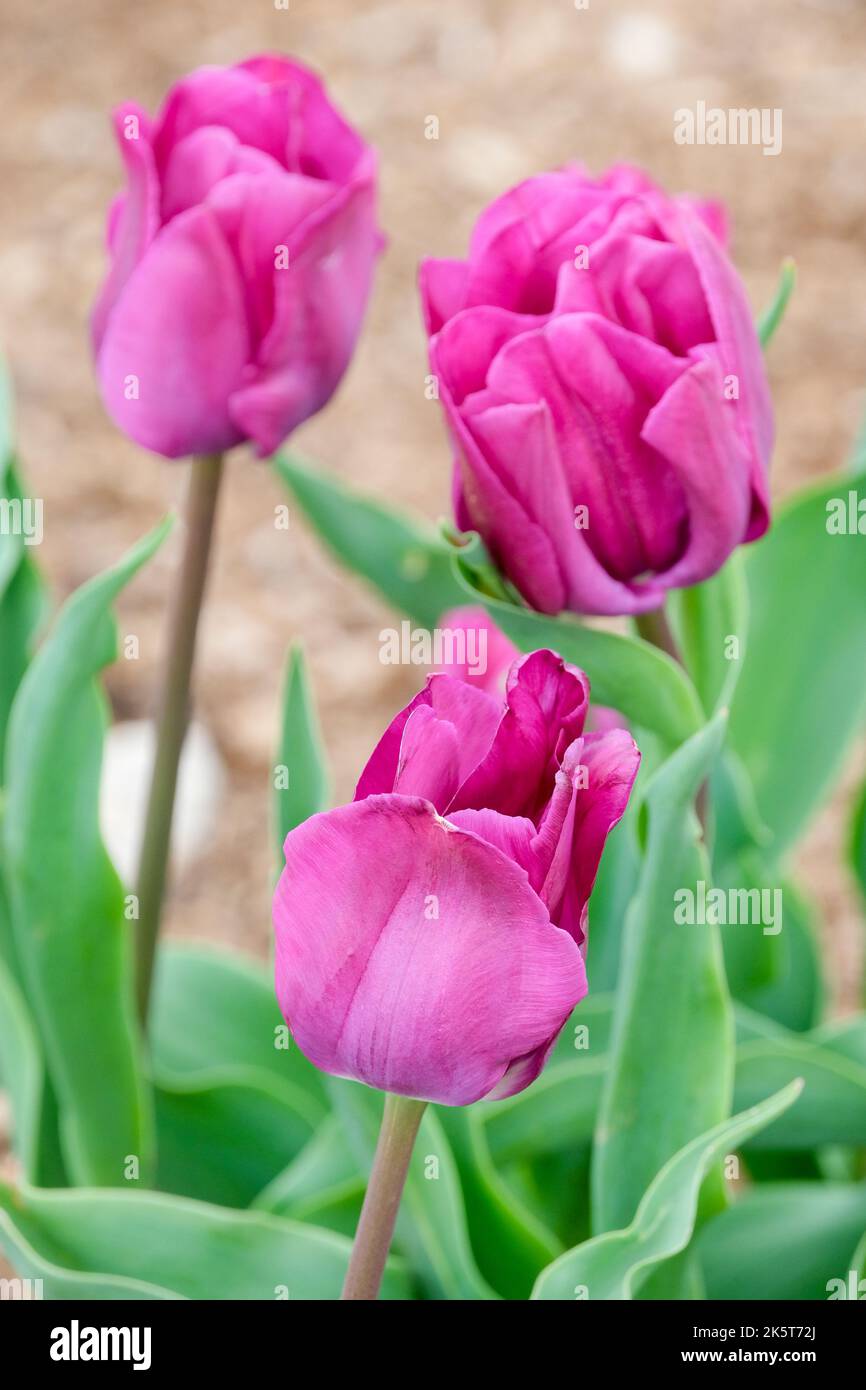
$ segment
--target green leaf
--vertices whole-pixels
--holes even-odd
[[[739,939],[741,948],[751,946],[755,954],[766,962],[768,973],[761,975],[755,967],[749,979],[739,974],[732,982],[732,991],[737,999],[755,1011],[768,1016],[784,1027],[805,1032],[814,1026],[821,1014],[824,997],[821,961],[813,910],[799,889],[788,878],[775,876],[772,869],[766,868],[755,876],[755,883],[780,887],[784,906],[783,929],[777,936],[765,938],[759,929],[736,927],[722,928],[726,961],[731,964],[733,943]],[[749,879],[741,876],[738,886],[748,886]],[[742,953],[738,969],[743,969]]]
[[[322,738],[313,700],[305,658],[301,647],[295,644],[290,651],[284,691],[282,728],[277,760],[278,768],[286,770],[287,787],[274,786],[274,819],[277,836],[277,862],[283,864],[283,844],[289,832],[312,815],[325,809],[329,794],[329,781]]]
[[[286,454],[275,455],[272,463],[279,478],[287,485],[312,526],[344,565],[367,580],[389,603],[428,629],[433,627],[444,611],[466,601],[451,569],[452,549],[430,526],[349,489],[341,481]]]
[[[338,1116],[330,1114],[321,1122],[313,1136],[288,1166],[263,1189],[252,1203],[253,1208],[296,1220],[306,1220],[354,1236],[365,1191],[365,1183],[354,1157],[348,1137]]]
[[[662,1165],[694,1135],[710,1128],[728,1113],[733,1064],[733,1031],[718,931],[714,925],[675,925],[675,894],[710,878],[706,853],[696,840],[698,827],[692,804],[718,753],[724,734],[724,718],[720,715],[670,757],[654,775],[644,793],[648,824],[644,862],[637,894],[627,917],[623,966],[608,1081],[601,1106],[593,1162],[594,1229],[603,1230],[624,1226],[634,1215],[640,1197]]]
[[[62,1192],[47,1192],[29,1188],[13,1190],[0,1183],[0,1242],[14,1267],[26,1277],[43,1278],[45,1298],[100,1299],[182,1298],[215,1300],[287,1298],[305,1300],[338,1300],[348,1261],[350,1242],[336,1235],[258,1212],[238,1212],[183,1198],[155,1193],[84,1189]],[[392,1261],[385,1273],[381,1297],[389,1299],[412,1296],[402,1268]]]
[[[795,1077],[799,1077],[805,1082],[802,1094],[784,1115],[753,1141],[755,1147],[766,1149],[808,1149],[829,1144],[847,1144],[866,1146],[866,1067],[809,1040],[793,1036],[789,1038],[757,1040],[742,1045],[737,1052],[735,1103],[737,1109],[752,1105]]]
[[[866,547],[862,534],[828,534],[828,502],[835,498],[847,499],[858,479],[845,476],[808,489],[780,508],[766,537],[745,552],[751,612],[749,650],[731,706],[731,738],[752,779],[759,813],[773,834],[776,858],[791,846],[833,784],[843,763],[849,741],[861,726],[866,709]]]
[[[591,1141],[596,1124],[603,1086],[610,1059],[603,1055],[565,1063],[545,1071],[533,1085],[517,1095],[495,1103],[484,1123],[484,1131],[495,1163],[501,1166],[515,1159],[533,1159],[550,1153],[577,1148],[582,1144]]]
[[[455,1161],[437,1114],[428,1107],[424,1114],[411,1159],[396,1228],[396,1241],[428,1293],[434,1299],[474,1301],[495,1298],[494,1292],[483,1279],[475,1263],[467,1231],[464,1202]],[[366,1175],[370,1168],[381,1121],[383,1095],[358,1083],[333,1081],[328,1082],[338,1112],[355,1148],[356,1156]],[[427,1176],[428,1166],[437,1176]]]
[[[12,1147],[26,1177],[32,1180],[38,1172],[39,1139],[44,1071],[39,1041],[24,998],[13,975],[0,954],[0,1070],[10,1097],[12,1112]]]
[[[709,1300],[824,1300],[840,1293],[829,1281],[846,1280],[852,1267],[851,1254],[866,1224],[866,1184],[785,1183],[761,1185],[751,1190],[703,1229],[696,1243]]]
[[[456,558],[454,566],[464,582],[463,602],[482,603],[492,618],[523,653],[547,647],[589,672],[594,702],[616,708],[634,727],[653,730],[671,747],[677,746],[703,725],[703,716],[697,694],[684,670],[662,651],[646,642],[583,625],[567,614],[549,617],[489,596],[479,587],[473,570]]]
[[[2,657],[0,664],[0,787],[5,781],[5,747],[8,721],[14,697],[30,659],[35,638],[45,616],[47,605],[43,582],[34,560],[32,547],[26,545],[24,537],[0,529],[0,650]],[[23,488],[11,459],[0,456],[0,498],[14,503],[24,497]]]
[[[757,325],[758,338],[763,348],[768,346],[782,319],[796,282],[796,266],[792,258],[788,257],[782,263],[777,287],[773,302],[761,316]]]
[[[588,1296],[592,1301],[633,1299],[641,1279],[688,1246],[695,1224],[702,1181],[713,1165],[784,1111],[797,1097],[799,1086],[795,1083],[753,1109],[725,1121],[689,1142],[660,1169],[642,1198],[633,1222],[626,1228],[596,1236],[560,1257],[542,1273],[532,1295],[533,1299],[566,1300]]]
[[[103,847],[98,822],[99,781],[107,703],[96,676],[116,655],[116,630],[111,608],[118,593],[161,544],[168,530],[167,522],[144,539],[113,569],[86,584],[66,603],[51,633],[30,666],[15,698],[9,729],[7,802],[4,819],[5,859],[17,951],[61,1110],[61,1135],[69,1174],[75,1183],[122,1183],[126,1157],[136,1154],[145,1173],[150,1163],[151,1122],[133,1008],[129,933],[123,889]]]
[[[623,932],[628,906],[636,890],[641,861],[636,830],[639,803],[633,798],[621,821],[608,836],[589,906],[589,926],[587,942],[587,971],[594,997],[617,986],[620,974]]]
[[[250,1069],[247,1074],[236,1072],[235,1079],[207,1082],[158,1076],[155,1091],[158,1161],[158,1186],[164,1190],[227,1206],[246,1207],[307,1144],[322,1116],[321,1106],[299,1089]]]
[[[853,810],[848,843],[848,853],[849,861],[863,901],[864,908],[866,908],[866,783],[865,781],[857,797]]]
[[[251,960],[214,947],[169,943],[159,952],[151,1020],[151,1045],[154,1068],[162,1078],[185,1079],[202,1084],[241,1082],[259,1074],[306,1094],[324,1115],[327,1103],[323,1078],[289,1038],[276,1002],[272,973]]]
[[[464,1201],[470,1243],[482,1275],[503,1298],[522,1300],[528,1298],[537,1275],[562,1249],[561,1244],[505,1184],[493,1163],[486,1141],[483,1112],[496,1106],[480,1104],[472,1107],[437,1107],[436,1114],[450,1144],[457,1166]]]
[[[744,659],[748,629],[748,596],[740,552],[735,552],[720,572],[700,585],[671,592],[670,610],[683,659],[708,716],[730,703]]]

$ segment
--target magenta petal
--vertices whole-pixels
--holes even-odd
[[[715,330],[723,375],[736,375],[739,383],[739,399],[737,403],[737,423],[750,461],[752,492],[751,514],[746,539],[753,540],[763,534],[769,523],[769,497],[767,476],[774,437],[772,405],[764,358],[742,281],[716,238],[701,219],[684,213],[682,217],[683,233],[697,266]]]
[[[524,873],[488,844],[441,821],[426,802],[386,795],[311,818],[286,840],[286,866],[275,895],[276,974],[279,1003],[300,1048],[322,1070],[355,1078],[380,1089],[452,1105],[469,1104],[492,1092],[513,1063],[549,1043],[586,989],[581,953],[568,935],[554,927]]]
[[[109,316],[120,294],[157,232],[159,225],[160,188],[150,141],[150,120],[135,103],[125,103],[113,112],[114,129],[127,175],[128,191],[113,203],[109,217],[108,240],[112,258],[111,266],[92,314],[91,330],[95,350],[99,351]]]
[[[750,464],[736,425],[736,403],[724,399],[724,382],[718,362],[708,355],[700,358],[678,379],[648,415],[641,436],[666,461],[678,479],[686,499],[689,518],[688,539],[682,554],[662,577],[666,586],[690,586],[714,574],[724,563],[733,549],[746,538],[752,498]]]
[[[532,848],[537,866],[532,870],[533,883],[543,874],[540,894],[557,924],[571,933],[578,944],[585,938],[587,908],[607,836],[624,814],[640,762],[640,753],[630,735],[623,729],[585,735],[568,750],[556,780],[556,787]]]
[[[377,793],[394,791],[401,763],[404,732],[410,719],[419,707],[428,706],[436,719],[448,723],[455,729],[459,763],[459,784],[465,780],[486,754],[494,738],[502,714],[499,701],[482,689],[449,675],[438,674],[430,677],[425,687],[393,721],[383,735],[365,767],[357,786],[355,800]],[[418,728],[419,741],[433,726],[426,722]]]
[[[285,239],[290,248],[288,269],[275,271],[273,322],[259,350],[253,379],[231,398],[230,414],[248,436],[254,439],[262,456],[272,452],[297,426],[327,403],[346,371],[358,337],[372,284],[374,267],[383,244],[375,216],[375,164],[371,156],[356,184],[340,190]]]
[[[589,700],[589,684],[584,674],[550,651],[541,650],[515,661],[507,681],[505,711],[488,752],[459,790],[453,809],[495,807],[504,814],[534,814],[546,802],[561,752],[582,732]]]
[[[459,785],[459,744],[457,730],[454,724],[438,717],[431,707],[422,704],[415,709],[406,722],[401,741],[399,763],[393,789],[395,793],[425,798],[441,813],[447,809]]]
[[[143,446],[170,457],[225,450],[240,442],[241,435],[227,415],[226,401],[239,381],[249,351],[246,313],[234,259],[213,215],[203,207],[181,214],[159,233],[131,276],[108,321],[98,358],[99,382],[108,411],[122,430]]]
[[[242,145],[231,131],[217,126],[205,126],[193,131],[176,145],[170,153],[163,179],[162,196],[162,218],[166,221],[202,201],[222,179],[237,173],[264,174],[274,177],[284,176],[285,171],[273,157],[255,148]]]
[[[428,336],[437,333],[444,323],[464,307],[468,269],[464,262],[457,260],[425,258],[420,264],[418,277],[419,289],[425,326]]]

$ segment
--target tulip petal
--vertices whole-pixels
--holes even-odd
[[[680,221],[683,235],[695,261],[713,321],[723,376],[737,376],[739,391],[736,414],[737,426],[751,463],[752,506],[745,540],[754,540],[763,535],[769,524],[769,494],[767,476],[774,439],[773,413],[765,362],[742,281],[725,253],[702,220],[683,211]]]
[[[555,1035],[587,988],[581,955],[570,936],[555,927],[521,871],[493,847],[441,820],[427,803],[401,796],[374,797],[310,819],[288,835],[285,868],[274,899],[277,993],[282,1009],[300,1049],[320,1068],[389,1091],[451,1105],[469,1104],[493,1091],[515,1061],[543,1046]]]
[[[374,750],[358,782],[355,799],[359,800],[372,794],[393,791],[403,762],[403,741],[407,725],[419,708],[428,707],[434,717],[455,729],[458,758],[458,785],[465,780],[485,756],[495,736],[501,717],[501,703],[484,690],[446,674],[429,676],[426,686],[391,723]],[[417,737],[422,740],[430,731],[433,725],[426,723],[418,727]]]
[[[131,274],[155,236],[159,226],[159,182],[150,137],[150,120],[135,103],[124,103],[113,112],[112,119],[127,178],[128,188],[112,206],[109,217],[108,239],[112,262],[92,313],[91,330],[94,347],[99,352],[109,316]]]
[[[464,307],[468,270],[466,263],[458,260],[425,258],[420,263],[418,281],[425,327],[429,336],[437,333],[444,323]]]
[[[589,683],[585,674],[550,651],[540,650],[515,661],[507,678],[505,710],[490,748],[457,793],[452,809],[492,807],[507,815],[523,812],[532,818],[547,800],[562,752],[582,732],[589,701]]]
[[[286,240],[290,248],[288,268],[275,272],[273,322],[257,354],[257,368],[252,381],[232,396],[230,414],[265,456],[278,447],[290,432],[329,401],[349,364],[357,340],[372,285],[373,269],[383,244],[375,217],[375,163],[371,155],[356,183],[339,190],[308,217]]]
[[[241,433],[227,416],[226,401],[240,380],[249,349],[245,306],[233,256],[212,213],[203,207],[180,215],[158,234],[131,276],[109,319],[98,357],[98,372],[105,405],[120,428],[143,446],[170,457],[226,449],[241,441]]]
[[[677,476],[687,500],[689,523],[687,542],[679,559],[661,576],[666,586],[685,586],[695,584],[717,572],[735,547],[746,539],[751,505],[750,464],[736,427],[735,402],[724,400],[724,382],[718,362],[711,356],[702,356],[678,379],[649,414],[641,431],[643,440],[665,459]]]
[[[543,874],[539,892],[553,918],[581,944],[585,939],[588,905],[608,834],[624,814],[640,763],[640,752],[626,730],[613,730],[607,733],[587,733],[568,750],[557,778],[555,790],[531,849],[536,864],[529,874],[534,886]]]
[[[203,126],[190,133],[171,150],[163,178],[162,197],[162,218],[165,223],[179,213],[205,200],[213,188],[228,176],[239,173],[284,176],[284,171],[273,157],[257,149],[241,144],[231,131],[218,126]]]

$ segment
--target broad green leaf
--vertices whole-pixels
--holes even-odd
[[[865,781],[854,804],[849,837],[849,859],[866,911],[866,783]],[[866,987],[862,993],[866,994]]]
[[[866,1014],[859,1014],[852,1017],[826,1024],[814,1030],[810,1035],[810,1041],[856,1063],[866,1069]]]
[[[396,1242],[432,1299],[484,1300],[496,1297],[476,1267],[467,1231],[464,1201],[454,1158],[437,1114],[428,1107],[424,1114],[411,1159],[396,1228]],[[330,1080],[329,1085],[336,1108],[355,1147],[355,1152],[365,1174],[369,1172],[381,1122],[383,1095],[359,1083]]]
[[[259,1212],[235,1212],[205,1203],[157,1193],[95,1189],[49,1192],[29,1188],[11,1189],[0,1183],[0,1242],[14,1268],[26,1277],[43,1278],[45,1298],[102,1299],[176,1298],[230,1300],[338,1300],[348,1261],[351,1242],[331,1233]],[[383,1282],[382,1298],[408,1298],[411,1292],[401,1267],[391,1261]]]
[[[709,1300],[824,1300],[841,1294],[834,1280],[848,1282],[852,1252],[866,1225],[866,1183],[853,1184],[797,1183],[757,1185],[700,1231],[696,1244]]]
[[[10,1097],[12,1112],[12,1146],[26,1178],[34,1180],[38,1171],[39,1138],[44,1075],[42,1056],[38,1038],[25,1000],[8,966],[0,954],[0,1073]]]
[[[237,1079],[202,1082],[187,1078],[156,1077],[155,1096],[158,1160],[156,1185],[163,1190],[227,1206],[246,1207],[307,1144],[322,1116],[321,1106],[304,1092],[266,1074],[250,1069],[247,1075],[236,1074]]]
[[[704,1132],[728,1114],[733,1064],[733,1029],[717,927],[708,924],[678,925],[674,916],[678,893],[691,892],[696,900],[698,883],[710,879],[706,853],[698,844],[694,797],[714,764],[724,735],[725,721],[720,714],[665,762],[651,779],[645,792],[647,829],[644,861],[637,893],[628,913],[622,971],[608,1079],[600,1110],[593,1162],[594,1230],[622,1227],[633,1217],[639,1201],[654,1175],[694,1134]]]
[[[321,733],[313,700],[306,663],[301,647],[295,644],[290,651],[284,690],[282,728],[275,772],[274,803],[274,819],[277,836],[277,863],[283,865],[283,844],[289,832],[312,815],[325,809],[329,793],[329,782]],[[283,778],[288,785],[281,785]]]
[[[531,1159],[547,1154],[577,1148],[582,1144],[591,1141],[596,1124],[605,1076],[611,1061],[607,1055],[565,1063],[547,1070],[525,1091],[490,1106],[491,1113],[484,1123],[484,1131],[494,1162],[500,1166],[518,1158]]]
[[[792,258],[788,257],[782,262],[777,288],[773,301],[769,307],[761,316],[757,325],[758,336],[763,348],[767,348],[783,317],[796,282],[796,266]]]
[[[615,995],[611,992],[591,990],[590,994],[578,1005],[563,1028],[555,1044],[546,1071],[562,1063],[569,1064],[587,1055],[595,1057],[609,1051],[615,1004]]]
[[[117,566],[86,584],[69,599],[25,676],[14,702],[9,728],[6,808],[4,818],[5,858],[16,948],[60,1106],[62,1139],[68,1172],[75,1183],[121,1184],[128,1156],[136,1155],[145,1174],[150,1166],[151,1120],[133,1008],[130,943],[123,888],[108,858],[99,832],[98,797],[107,704],[97,674],[116,657],[116,627],[111,608],[121,590],[161,544],[170,526],[165,522],[136,546]]]
[[[273,459],[274,470],[292,493],[308,520],[341,562],[373,585],[389,603],[428,629],[434,627],[443,611],[465,602],[462,589],[453,576],[451,566],[452,548],[429,526],[348,488],[342,481],[283,453]]]
[[[730,703],[745,656],[748,627],[748,596],[740,552],[735,552],[720,572],[701,584],[672,592],[670,608],[685,666],[689,672],[707,715]]]
[[[731,740],[751,776],[759,813],[773,834],[776,857],[790,847],[833,784],[844,761],[847,745],[866,715],[866,545],[862,534],[829,534],[828,504],[837,498],[847,506],[850,491],[857,497],[858,477],[843,476],[805,490],[779,509],[768,535],[745,552],[751,612],[749,649],[731,705]]]
[[[784,933],[784,908],[780,907],[782,931],[776,931],[777,923],[762,920],[765,904],[770,918],[784,900],[777,895],[781,890],[778,880],[774,883],[770,879],[771,872],[755,851],[744,851],[737,858],[718,868],[714,875],[714,886],[726,893],[725,918],[728,903],[736,920],[725,920],[720,927],[728,985],[734,999],[750,1002],[764,989],[780,979],[784,970],[787,953],[781,938]],[[759,910],[755,913],[754,904],[759,904]]]
[[[436,1114],[450,1144],[457,1166],[464,1202],[471,1246],[482,1274],[501,1297],[520,1300],[528,1298],[537,1275],[561,1250],[562,1246],[548,1229],[539,1222],[502,1180],[489,1152],[482,1116],[484,1111],[496,1107],[481,1103],[472,1107],[437,1107]]]
[[[802,1095],[779,1120],[762,1132],[753,1142],[756,1147],[771,1149],[808,1149],[829,1144],[848,1144],[866,1146],[866,1067],[806,1039],[792,1037],[788,1039],[758,1040],[741,1045],[737,1052],[735,1103],[737,1109],[752,1105],[797,1076],[803,1079],[804,1085]]]
[[[459,552],[455,552],[455,568],[464,582],[464,602],[481,603],[495,622],[522,652],[548,647],[587,671],[591,679],[593,701],[616,708],[634,727],[653,730],[671,747],[676,747],[702,726],[703,716],[698,697],[685,671],[661,650],[639,639],[622,636],[582,624],[568,614],[550,617],[492,597],[479,588],[471,566],[460,562]]]
[[[160,953],[155,982],[150,1038],[154,1067],[160,1077],[183,1078],[207,1084],[241,1082],[258,1072],[305,1093],[324,1113],[328,1105],[322,1075],[310,1064],[289,1037],[276,1002],[272,973],[252,960],[209,946],[168,943]]]
[[[533,1299],[570,1300],[581,1297],[593,1300],[621,1300],[633,1298],[642,1278],[687,1247],[692,1237],[703,1179],[710,1169],[726,1155],[780,1115],[795,1100],[800,1087],[795,1082],[775,1096],[699,1135],[667,1161],[652,1181],[640,1203],[633,1221],[626,1229],[606,1231],[566,1253],[542,1273],[532,1295]]]
[[[0,527],[0,667],[0,787],[5,781],[5,745],[8,721],[14,697],[32,654],[33,643],[46,613],[47,604],[43,582],[33,557],[34,552],[23,536],[4,527]],[[20,505],[25,493],[11,458],[0,455],[0,504]]]
[[[633,797],[621,822],[613,828],[607,840],[589,906],[589,922],[587,946],[587,974],[593,999],[601,992],[615,989],[620,975],[623,931],[628,906],[636,890],[641,861],[636,830],[638,811],[637,799]],[[642,762],[642,779],[648,775]]]
[[[761,979],[756,972],[748,981],[740,974],[731,987],[738,1000],[756,1012],[766,1015],[785,1027],[802,1032],[814,1026],[822,1011],[824,996],[820,951],[811,907],[797,886],[788,878],[775,875],[770,867],[757,876],[759,883],[780,887],[784,906],[782,931],[776,937],[764,937],[759,929],[734,927],[722,928],[726,962],[730,963],[732,943],[739,941],[740,946],[751,944],[757,954],[769,964],[769,975]],[[748,880],[740,879],[738,886],[748,886]]]
[[[290,1164],[259,1193],[251,1205],[255,1209],[299,1220],[311,1219],[314,1211],[342,1210],[347,1198],[355,1197],[359,1209],[365,1190],[365,1184],[343,1125],[337,1115],[329,1114],[319,1125],[316,1131]],[[354,1234],[357,1219],[348,1234]],[[331,1225],[327,1221],[317,1223]]]

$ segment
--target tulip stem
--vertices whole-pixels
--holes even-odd
[[[642,639],[663,651],[680,665],[685,666],[666,614],[664,604],[656,609],[637,615],[636,624],[639,635]],[[709,844],[709,823],[710,809],[708,784],[705,780],[699,788],[696,798],[696,811],[705,843]]]
[[[656,609],[636,615],[636,624],[639,636],[645,641],[663,651],[679,664],[683,663],[663,605]]]
[[[221,453],[192,457],[185,514],[185,540],[181,570],[170,603],[168,646],[158,707],[155,754],[140,857],[137,892],[139,915],[135,940],[136,996],[139,1018],[146,1028],[155,955],[164,898],[178,768],[189,717],[191,680],[198,623],[206,584],[223,459]]]
[[[342,1300],[373,1300],[377,1298],[400,1204],[412,1151],[426,1102],[388,1093],[385,1099],[385,1106],[375,1155],[342,1293]]]

